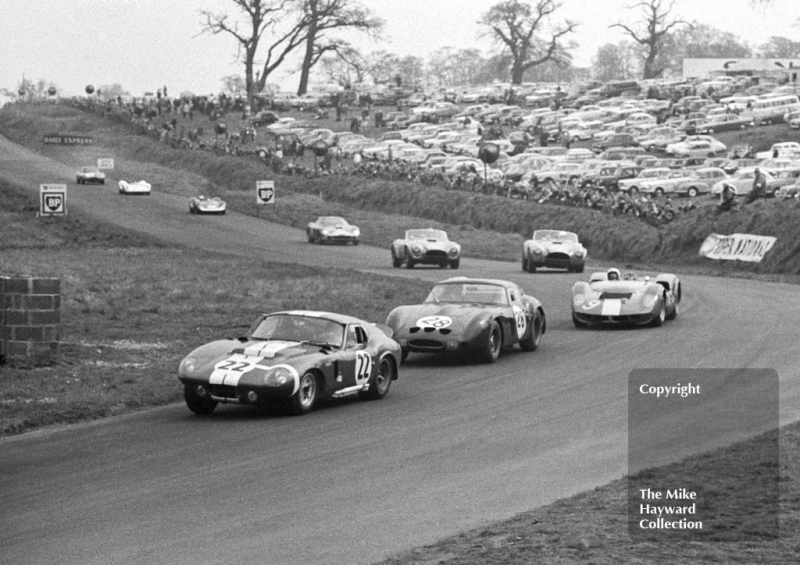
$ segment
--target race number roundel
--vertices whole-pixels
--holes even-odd
[[[522,339],[523,335],[524,335],[527,328],[527,322],[524,310],[520,307],[515,304],[512,308],[514,313],[515,320],[518,339]]]
[[[452,319],[446,316],[432,315],[434,316],[427,316],[419,319],[416,323],[417,327],[426,328],[440,329],[448,327],[452,324]]]

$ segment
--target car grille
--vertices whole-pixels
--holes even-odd
[[[445,260],[449,257],[446,252],[441,250],[431,250],[426,252],[425,257],[426,259],[437,260]]]
[[[571,259],[569,255],[565,253],[561,252],[556,252],[548,254],[545,260],[545,266],[562,267],[566,267],[571,266]]]
[[[450,334],[452,330],[448,328],[442,328],[440,329],[428,327],[424,328],[416,327],[417,326],[409,328],[409,333],[414,334],[422,331],[425,333],[430,333],[438,331],[441,335],[446,335]]]
[[[215,385],[210,385],[210,391],[213,396],[220,398],[229,398],[233,399],[238,398],[237,392],[237,388],[235,386],[225,385],[221,385],[217,384]]]
[[[416,348],[423,348],[433,350],[439,350],[444,349],[444,344],[437,341],[421,339],[409,340],[409,345]]]

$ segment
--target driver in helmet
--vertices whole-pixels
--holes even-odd
[[[611,281],[611,280],[615,280],[616,281],[620,280],[620,270],[616,268],[612,268],[607,271],[607,279]]]

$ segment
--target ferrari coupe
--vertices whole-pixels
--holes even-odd
[[[513,283],[501,280],[455,277],[436,284],[422,304],[400,306],[391,311],[385,324],[393,330],[394,338],[401,344],[403,360],[410,352],[433,353],[477,353],[479,359],[487,364],[497,360],[502,350],[518,344],[523,351],[533,351],[537,349],[546,330],[546,321],[544,309],[540,301],[524,293],[520,287]]]

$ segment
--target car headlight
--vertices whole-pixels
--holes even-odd
[[[577,307],[578,307],[582,306],[585,302],[585,296],[582,294],[578,294],[573,297],[573,304]]]
[[[642,297],[642,303],[644,307],[648,308],[652,308],[656,301],[657,297],[657,295],[651,294],[647,294]]]
[[[360,236],[360,230],[356,228],[352,232],[353,235],[357,237]]]
[[[179,369],[179,375],[188,374],[193,372],[197,365],[197,358],[190,356],[183,359],[180,364]]]
[[[323,229],[322,232],[323,235],[328,236],[332,234],[333,233],[332,230],[327,229]]]
[[[576,250],[573,254],[574,257],[576,258],[580,258],[584,256],[585,251],[581,250]]]
[[[421,254],[422,252],[423,251],[421,246],[417,245],[413,245],[411,248],[411,252],[414,254]]]
[[[455,256],[458,255],[459,251],[459,248],[454,246],[449,249],[449,253],[451,256]]]
[[[268,386],[281,386],[291,381],[295,378],[296,374],[290,367],[284,366],[280,366],[269,370],[264,377],[264,384]]]
[[[534,254],[539,255],[544,254],[544,249],[540,246],[536,245],[532,247],[532,250]]]

